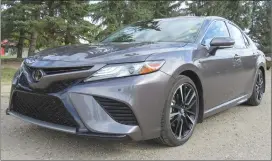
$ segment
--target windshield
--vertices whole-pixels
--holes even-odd
[[[177,19],[165,19],[159,20],[143,21],[127,26],[120,30],[114,33],[105,39],[104,40],[103,42],[188,42],[186,43],[194,42],[197,36],[199,29],[200,29],[203,22],[203,19],[195,18],[179,18]]]

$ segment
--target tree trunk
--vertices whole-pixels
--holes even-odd
[[[20,32],[19,42],[18,40],[17,49],[17,58],[22,58],[23,49],[24,37],[24,32],[22,29]]]
[[[70,31],[69,22],[67,22],[67,27],[65,36],[64,41],[65,45],[68,45],[73,42],[70,41],[72,41],[71,39],[71,35]]]
[[[30,56],[34,55],[36,47],[37,38],[38,34],[37,31],[33,31],[31,35],[30,45],[29,48],[28,52],[28,56]]]
[[[31,34],[30,45],[29,44],[28,56],[30,56],[34,55],[36,47],[37,37],[38,37],[38,33],[35,27],[33,31]],[[40,16],[40,11],[38,10],[37,9],[34,13],[34,18],[35,20],[39,20]]]

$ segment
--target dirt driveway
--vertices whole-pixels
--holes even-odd
[[[266,93],[260,106],[254,107],[241,105],[206,119],[203,123],[197,125],[196,129],[192,137],[187,143],[180,147],[170,148],[144,142],[116,141],[111,141],[92,139],[85,137],[81,137],[46,129],[21,121],[10,116],[6,116],[4,111],[8,105],[8,86],[2,85],[1,102],[1,159],[68,159],[81,159],[79,160],[101,159],[187,159],[271,159],[271,70],[267,72],[267,84]]]

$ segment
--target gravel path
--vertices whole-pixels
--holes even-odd
[[[9,92],[2,90],[9,88],[2,85],[1,104],[1,159],[68,159],[81,159],[79,160],[101,159],[187,159],[271,159],[271,70],[267,72],[267,87],[265,95],[261,105],[257,107],[246,106],[242,105],[238,106],[206,119],[202,123],[197,125],[194,133],[190,140],[182,146],[173,148],[164,147],[146,142],[115,141],[99,140],[80,136],[76,136],[39,127],[19,120],[10,116],[6,116],[4,110],[7,108],[9,99],[7,95]]]

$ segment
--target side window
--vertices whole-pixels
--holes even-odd
[[[246,48],[245,40],[243,35],[239,29],[235,26],[229,23],[228,22],[228,26],[230,33],[231,37],[233,38],[235,42],[234,46],[237,48]]]
[[[229,37],[228,29],[227,28],[224,22],[222,21],[216,21],[212,23],[209,27],[202,41],[202,44],[206,44],[205,45],[209,44],[211,40],[215,37]]]
[[[245,42],[246,46],[250,46],[250,44],[248,39],[243,33],[243,35]]]

